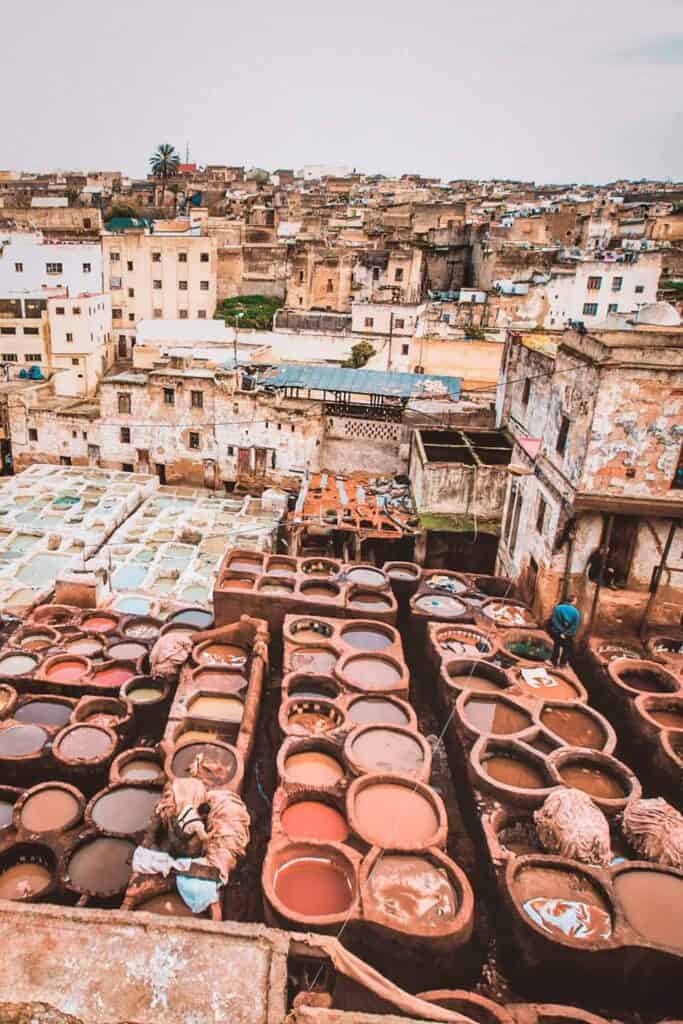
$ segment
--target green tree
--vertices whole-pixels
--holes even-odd
[[[268,330],[272,328],[274,314],[282,303],[280,299],[259,295],[244,295],[223,300],[218,305],[215,312],[215,318],[225,320],[229,325],[234,326],[237,315],[241,314],[238,322],[240,328],[250,329]]]
[[[361,341],[353,346],[351,350],[351,354],[350,358],[344,361],[342,365],[349,368],[360,368],[366,365],[371,358],[375,355],[375,349],[368,341]]]
[[[169,177],[176,177],[181,159],[172,144],[165,143],[159,145],[155,153],[151,156],[149,160],[153,176],[162,181],[161,205],[163,206],[166,188],[166,184]]]

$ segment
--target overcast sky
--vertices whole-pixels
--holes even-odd
[[[3,51],[0,67],[0,168],[107,168],[145,176],[149,154],[161,142],[171,142],[184,154],[187,141],[193,161],[297,168],[306,163],[341,164],[386,174],[412,172],[444,177],[509,177],[550,181],[605,181],[620,177],[683,178],[683,2],[679,0],[572,0],[478,0],[288,0],[164,0],[64,0],[56,5],[43,1],[35,6],[12,2],[2,14]]]

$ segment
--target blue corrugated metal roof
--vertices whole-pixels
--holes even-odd
[[[402,398],[415,398],[432,394],[429,387],[429,382],[440,382],[451,397],[459,399],[461,390],[461,377],[407,373],[308,365],[283,364],[271,373],[262,377],[262,383],[278,388],[297,387],[303,389],[332,391]]]

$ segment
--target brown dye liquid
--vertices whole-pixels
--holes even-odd
[[[642,671],[635,669],[629,669],[621,672],[620,675],[622,682],[633,689],[644,692],[665,693],[670,690],[663,678],[654,672]]]
[[[458,907],[457,897],[445,871],[437,867],[429,859],[410,855],[385,854],[371,870],[368,881],[372,895],[381,911],[404,927],[416,926],[423,930],[427,928],[438,928],[450,922],[454,917]]]
[[[206,784],[217,785],[224,785],[232,779],[236,770],[236,762],[234,754],[229,750],[207,742],[190,743],[179,749],[175,754],[172,761],[172,772],[175,777],[187,777],[194,775]],[[195,764],[197,768],[196,772],[191,770]]]
[[[328,673],[332,671],[337,661],[337,656],[335,652],[312,648],[294,651],[291,655],[290,661],[293,670],[302,671],[312,673]]]
[[[340,914],[347,910],[352,900],[352,888],[348,874],[332,861],[322,857],[301,857],[285,863],[276,872],[274,882],[274,891],[281,903],[289,910],[306,917],[319,917],[332,914]]]
[[[89,725],[115,729],[121,720],[123,716],[115,714],[95,711],[89,714],[81,720]]]
[[[648,712],[652,719],[664,727],[674,729],[683,729],[683,712],[677,710],[665,709],[649,709]]]
[[[395,772],[416,776],[420,774],[424,766],[424,752],[418,741],[409,735],[381,727],[367,729],[354,741],[351,752],[354,762],[365,771],[370,772],[382,771]]]
[[[476,731],[504,735],[512,734],[528,727],[531,723],[531,719],[525,712],[502,701],[488,700],[471,700],[465,705],[464,718]]]
[[[122,891],[127,884],[131,874],[132,857],[135,847],[133,843],[128,840],[110,837],[100,837],[85,843],[78,848],[70,859],[67,870],[72,884],[77,890],[103,894]]]
[[[20,645],[24,650],[31,651],[39,651],[51,646],[54,643],[53,638],[46,634],[35,633],[27,636],[21,641]]]
[[[468,689],[479,692],[500,692],[503,687],[498,683],[484,676],[475,674],[466,674],[451,677],[453,685],[461,689]]]
[[[0,829],[5,828],[12,824],[13,816],[13,804],[5,800],[0,799]]]
[[[597,721],[588,713],[576,708],[564,708],[546,707],[541,713],[541,721],[547,728],[572,746],[602,749],[606,739],[605,731]]]
[[[288,727],[295,730],[300,733],[319,734],[334,729],[337,723],[333,717],[316,711],[299,710],[295,710],[288,717],[287,721]]]
[[[234,671],[207,668],[199,670],[194,677],[194,683],[201,688],[205,688],[222,692],[236,692],[246,687],[248,681],[246,677]]]
[[[105,831],[130,834],[146,829],[151,822],[160,794],[157,790],[140,787],[127,786],[106,793],[94,802],[91,811],[92,819],[96,826]]]
[[[683,931],[680,926],[683,915],[683,879],[655,870],[635,869],[618,874],[614,879],[615,890],[625,917],[631,926],[648,941],[682,950],[683,946]]]
[[[360,790],[355,798],[354,811],[359,828],[366,840],[386,849],[407,842],[414,844],[425,843],[432,839],[437,830],[439,822],[435,808],[427,797],[409,787],[387,782],[371,784]]]
[[[29,724],[20,724],[0,730],[0,757],[15,757],[39,753],[45,745],[48,739],[48,734],[37,725]]]
[[[528,761],[511,755],[493,755],[485,760],[482,766],[486,774],[491,778],[506,785],[519,788],[530,789],[544,788],[549,785],[543,774],[535,765]]]
[[[44,889],[51,881],[53,875],[43,866],[36,863],[25,862],[13,865],[0,873],[0,898],[7,899],[21,899],[30,897]]]
[[[349,705],[348,716],[354,723],[370,724],[368,723],[386,724],[407,725],[410,719],[401,707],[381,698],[362,697]]]
[[[394,664],[381,658],[365,657],[358,657],[349,661],[344,670],[344,675],[353,685],[366,690],[382,690],[396,685],[401,679],[400,673]]]
[[[328,599],[336,597],[338,594],[338,589],[335,587],[327,586],[324,584],[313,584],[306,586],[302,593],[308,598],[324,598]]]
[[[72,730],[63,737],[59,744],[59,752],[61,756],[70,759],[89,760],[99,758],[111,752],[112,746],[112,739],[106,732],[99,728],[83,725]]]
[[[571,763],[559,768],[559,773],[566,785],[583,791],[594,797],[609,799],[622,799],[627,795],[627,791],[617,778],[611,774],[599,768],[582,764]]]
[[[389,598],[385,597],[380,594],[355,594],[350,599],[349,604],[354,607],[360,607],[367,610],[374,611],[383,611],[391,606],[391,602]]]
[[[70,642],[65,649],[71,653],[91,658],[101,655],[103,650],[103,644],[98,640],[94,638],[83,638]]]
[[[290,755],[286,760],[284,766],[287,777],[290,781],[312,786],[331,786],[344,777],[344,771],[340,763],[332,756],[323,752],[314,750],[310,750]]]
[[[367,651],[380,651],[385,649],[390,646],[392,642],[391,637],[379,630],[374,630],[367,628],[352,628],[342,632],[342,640],[349,645],[357,649]]]
[[[177,892],[172,892],[155,896],[138,905],[137,910],[148,912],[164,916],[169,916],[190,917],[195,916],[191,910],[184,902]]]
[[[22,809],[20,818],[22,827],[33,833],[39,833],[62,829],[70,822],[76,818],[79,812],[79,802],[71,792],[55,786],[41,790],[28,798]]]
[[[294,585],[283,579],[282,581],[272,580],[266,580],[261,583],[258,590],[262,593],[291,593],[294,589]]]
[[[121,766],[119,773],[121,777],[129,781],[148,781],[157,778],[162,771],[161,766],[152,759],[138,758],[129,760]]]
[[[246,659],[246,651],[243,647],[233,644],[213,643],[202,650],[199,656],[202,663],[208,663],[217,665],[234,663],[235,659]]]
[[[547,678],[538,677],[531,683],[526,682],[520,673],[517,677],[517,683],[526,694],[540,700],[567,701],[577,700],[578,696],[578,690],[566,680],[546,670]]]
[[[69,720],[73,709],[71,705],[41,700],[33,700],[19,707],[14,714],[15,720],[26,723],[63,727]]]
[[[283,829],[289,838],[295,840],[308,839],[322,841],[343,841],[348,838],[349,832],[347,823],[343,815],[335,808],[319,801],[311,800],[302,800],[287,807],[282,814],[281,821]]]

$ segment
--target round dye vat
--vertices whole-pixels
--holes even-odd
[[[350,704],[346,716],[352,721],[358,724],[368,724],[372,723],[383,724],[408,725],[410,719],[407,713],[399,706],[392,702],[382,698],[362,697]]]
[[[98,837],[86,842],[77,848],[70,860],[67,869],[70,882],[75,889],[100,895],[121,891],[128,883],[132,870],[131,863],[135,845],[130,841],[113,837]]]
[[[362,627],[352,627],[342,632],[342,640],[347,644],[359,650],[368,651],[381,651],[392,645],[392,637],[380,630],[367,626]]]
[[[527,673],[527,679],[521,672],[515,676],[516,683],[526,694],[540,700],[565,701],[573,701],[578,699],[579,695],[578,689],[560,675],[546,669],[532,669],[531,674]]]
[[[48,741],[49,737],[43,728],[34,724],[19,724],[0,730],[0,757],[15,757],[38,754]]]
[[[208,643],[199,651],[197,651],[195,656],[202,664],[223,665],[229,665],[234,663],[239,660],[246,660],[247,652],[245,648],[235,644],[223,643]]]
[[[124,641],[111,645],[108,649],[108,657],[115,659],[125,660],[134,662],[147,654],[147,649],[143,644],[132,641]]]
[[[67,644],[65,649],[70,653],[80,655],[91,659],[99,657],[102,655],[104,649],[102,641],[94,637],[84,637],[74,640]]]
[[[115,607],[119,611],[125,614],[138,615],[144,615],[149,611],[152,606],[152,600],[146,597],[134,595],[127,595],[116,600]]]
[[[534,636],[508,640],[505,646],[505,650],[516,657],[520,659],[537,662],[542,662],[549,661],[552,656],[552,646],[547,642]]]
[[[0,872],[0,898],[14,900],[31,898],[48,887],[53,879],[49,870],[40,863],[25,862],[15,864]]]
[[[58,785],[54,785],[39,790],[28,797],[20,812],[20,823],[23,828],[32,833],[39,833],[62,830],[76,821],[80,815],[80,806],[79,802],[72,792]]]
[[[325,679],[316,679],[316,677],[304,675],[289,684],[288,693],[290,699],[308,699],[317,700],[322,699],[329,700],[333,700],[337,698],[339,694],[339,690],[335,683],[331,680]]]
[[[559,774],[566,785],[583,791],[594,797],[605,799],[622,800],[629,793],[616,776],[602,769],[585,762],[573,762],[559,767]]]
[[[27,675],[34,671],[38,663],[37,659],[31,655],[18,653],[4,656],[0,660],[0,676],[4,675],[9,676],[17,676]]]
[[[360,656],[348,659],[343,669],[343,675],[346,680],[360,689],[369,690],[381,690],[396,686],[401,680],[401,673],[398,667],[392,662],[379,657],[374,658],[370,656],[366,657]]]
[[[411,845],[426,843],[434,837],[439,825],[439,820],[434,806],[423,794],[406,786],[388,782],[378,782],[359,789],[354,802],[354,814],[363,838],[375,845],[388,849],[407,842]]]
[[[384,854],[372,867],[368,876],[368,884],[373,899],[381,912],[404,927],[417,925],[422,930],[426,928],[441,928],[455,917],[458,909],[458,898],[445,870],[439,868],[426,858],[412,855]]]
[[[391,607],[391,600],[381,594],[363,593],[356,593],[351,596],[349,600],[349,605],[354,607],[359,607],[369,611],[382,611]]]
[[[482,768],[489,777],[508,786],[526,789],[535,789],[544,788],[550,785],[539,768],[529,760],[524,759],[510,755],[493,755],[482,762]]]
[[[351,880],[347,872],[334,862],[326,858],[308,856],[296,858],[285,863],[277,870],[274,880],[274,892],[278,899],[287,909],[306,917],[318,917],[343,913],[351,906],[353,895]]]
[[[485,675],[478,671],[467,672],[460,674],[460,670],[452,673],[447,670],[449,677],[452,681],[453,685],[459,689],[466,689],[478,692],[499,692],[506,687],[503,681],[504,677],[496,677]]]
[[[293,576],[296,571],[295,566],[286,563],[276,562],[271,559],[268,566],[268,574],[275,576]]]
[[[202,688],[216,689],[226,693],[238,692],[248,685],[248,679],[238,671],[207,668],[203,668],[196,671],[193,675],[193,681]]]
[[[130,679],[134,678],[136,673],[133,669],[117,665],[113,665],[101,669],[94,673],[92,679],[93,686],[100,686],[110,688],[119,688]]]
[[[55,726],[60,728],[67,724],[71,716],[72,706],[55,701],[35,699],[28,702],[17,708],[13,716],[16,721],[41,725]]]
[[[678,730],[683,729],[683,711],[663,708],[664,709],[648,709],[648,714],[656,723],[664,728]]]
[[[81,627],[85,632],[106,633],[112,632],[117,628],[118,620],[114,617],[104,615],[92,616],[82,619]]]
[[[270,579],[264,578],[258,587],[259,591],[272,594],[283,593],[292,593],[294,589],[294,583],[284,579]]]
[[[623,912],[630,926],[648,941],[682,950],[683,946],[683,932],[680,927],[683,914],[683,878],[653,869],[627,869],[614,877],[614,887]]]
[[[159,777],[163,770],[160,764],[151,759],[141,758],[134,758],[121,765],[119,769],[119,775],[128,781],[150,781]]]
[[[358,566],[350,569],[347,573],[347,578],[350,583],[371,586],[383,586],[386,582],[386,576],[382,571],[368,567],[362,566]]]
[[[233,777],[237,766],[235,757],[232,751],[208,742],[194,742],[182,747],[174,753],[171,766],[174,777],[189,777],[194,775],[206,784],[219,785],[227,784]],[[197,771],[190,770],[196,767]]]
[[[164,916],[190,917],[195,916],[190,908],[185,904],[180,895],[176,892],[171,892],[152,897],[137,906],[137,910]]]
[[[53,682],[60,683],[74,683],[80,680],[88,672],[88,668],[87,664],[77,658],[57,661],[46,670],[46,678]]]
[[[422,611],[445,617],[454,617],[463,613],[466,611],[466,605],[458,599],[450,595],[442,594],[424,594],[415,600],[415,606]]]
[[[675,686],[669,674],[657,669],[623,668],[619,673],[618,678],[629,687],[640,692],[659,693],[673,692]],[[2,668],[0,662],[0,673]]]
[[[0,830],[5,828],[11,825],[13,820],[13,804],[5,799],[0,798]]]
[[[287,728],[297,732],[318,735],[324,732],[328,732],[339,726],[342,720],[340,716],[335,716],[329,705],[315,705],[311,706],[310,702],[299,703],[295,698],[287,711]]]
[[[344,769],[338,760],[329,754],[315,750],[309,750],[290,755],[285,761],[284,768],[289,781],[311,786],[331,786],[340,781],[344,776]]]
[[[247,572],[260,573],[263,562],[262,558],[251,558],[239,556],[229,561],[226,567],[229,571]]]
[[[377,772],[381,771],[394,772],[415,776],[420,775],[424,767],[425,755],[423,749],[417,740],[408,734],[380,726],[367,728],[351,744],[350,755],[357,766],[367,772]]]
[[[336,652],[321,648],[304,648],[292,652],[290,659],[292,670],[313,673],[330,673],[334,668],[338,659]]]
[[[312,642],[314,643],[319,642],[323,639],[328,639],[332,636],[333,630],[331,626],[327,623],[321,622],[314,620],[300,620],[295,621],[289,631],[291,636],[296,642],[305,643]]]
[[[213,625],[214,619],[212,613],[203,609],[197,608],[187,608],[175,613],[169,617],[168,622],[185,625],[190,627],[197,631],[209,629]]]
[[[91,760],[100,758],[111,752],[113,745],[112,739],[107,732],[94,726],[82,725],[74,727],[64,734],[59,743],[59,753],[61,757],[71,760]]]
[[[612,930],[611,918],[605,909],[583,901],[559,898],[538,896],[524,902],[523,908],[528,917],[540,928],[554,939],[561,940],[568,938],[595,941],[604,940],[610,937]]]
[[[192,702],[188,709],[189,715],[229,722],[240,722],[243,716],[244,704],[236,697],[217,695],[207,695],[201,694]]]
[[[130,701],[135,704],[141,704],[150,703],[164,698],[164,691],[158,687],[141,685],[132,688],[126,691],[125,699]]]
[[[95,825],[105,831],[126,834],[132,834],[146,829],[152,820],[160,795],[159,790],[130,786],[123,787],[109,791],[95,800],[90,809],[90,815]]]
[[[571,746],[591,748],[600,750],[604,747],[606,736],[605,730],[588,712],[578,708],[559,708],[546,706],[541,713],[541,723]]]
[[[388,574],[391,579],[402,580],[409,580],[414,581],[419,574],[419,570],[397,567],[388,568]]]
[[[474,699],[467,702],[464,709],[464,718],[471,727],[479,732],[500,735],[508,735],[516,733],[532,725],[531,717],[524,711],[504,701]]]
[[[348,838],[349,829],[345,818],[337,809],[320,801],[310,800],[302,800],[287,807],[282,814],[281,819],[282,828],[289,838],[293,840],[344,841]]]
[[[39,651],[51,646],[55,643],[54,637],[50,634],[35,632],[27,635],[21,640],[20,645],[23,650],[30,651]]]
[[[313,583],[302,585],[301,590],[304,595],[308,598],[314,598],[331,599],[339,595],[339,589],[336,585],[321,583]]]
[[[137,640],[155,640],[159,635],[159,627],[155,622],[143,619],[133,620],[126,624],[123,631],[125,636]]]

